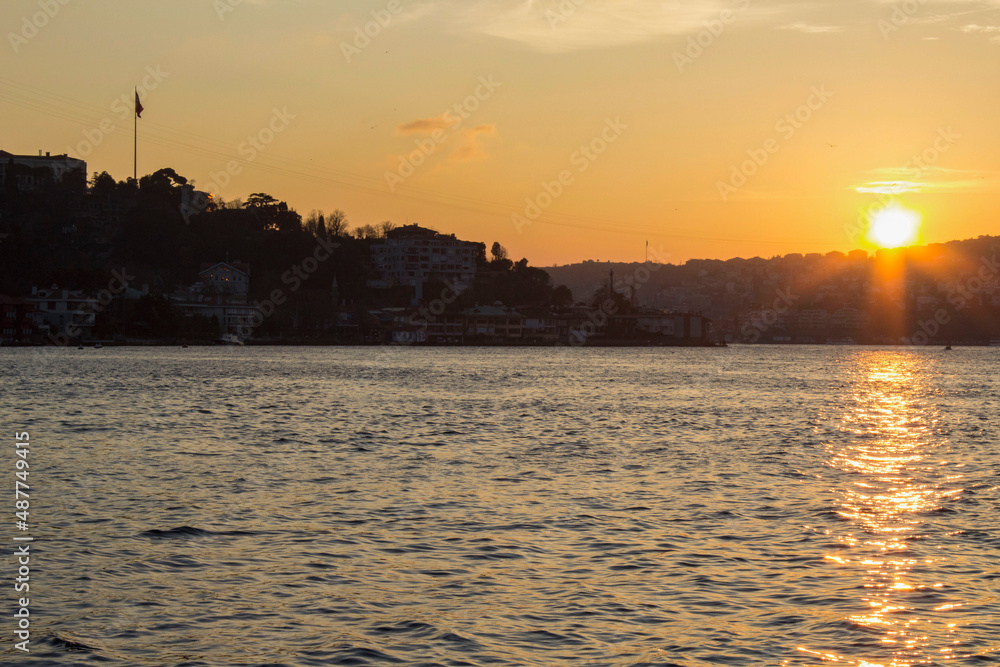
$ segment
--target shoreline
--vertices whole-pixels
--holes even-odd
[[[758,347],[843,347],[888,348],[989,348],[1000,347],[989,342],[963,343],[932,342],[924,345],[879,342],[875,343],[798,343],[788,342],[770,343],[714,342],[672,343],[637,341],[601,341],[577,345],[562,343],[488,343],[480,342],[440,344],[416,343],[353,343],[313,341],[248,341],[241,344],[220,344],[209,342],[152,341],[90,341],[65,345],[39,344],[9,344],[0,346],[0,350],[5,349],[61,348],[70,349],[82,347],[88,349],[162,347],[194,348],[259,347],[331,347],[354,348],[362,347],[377,348],[381,347],[434,348],[561,348],[568,347],[594,349],[634,348],[726,348],[735,346]]]

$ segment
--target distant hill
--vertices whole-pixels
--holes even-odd
[[[590,302],[596,291],[607,285],[610,272],[614,272],[616,279],[634,272],[642,265],[638,263],[632,263],[600,262],[589,260],[583,262],[561,266],[543,268],[551,277],[554,285],[564,285],[571,290],[575,301],[580,302]]]
[[[691,260],[679,265],[591,262],[545,268],[554,283],[569,287],[575,301],[592,304],[598,290],[604,292],[613,271],[613,290],[637,306],[702,314],[714,321],[715,331],[730,341],[761,342],[824,342],[832,340],[885,343],[967,342],[984,344],[1000,338],[1000,237],[984,236],[973,239],[879,251],[873,255],[862,251],[783,255],[767,259]]]
[[[880,251],[874,256],[863,250],[854,250],[847,254],[839,252],[802,254],[796,253],[764,259],[760,257],[748,258],[737,257],[726,260],[704,259],[692,259],[683,264],[648,265],[653,269],[648,279],[643,280],[645,273],[637,274],[644,265],[638,262],[627,263],[589,260],[565,265],[544,267],[555,285],[564,285],[572,291],[574,299],[579,302],[590,302],[597,291],[606,287],[613,271],[614,282],[620,289],[623,280],[632,280],[643,285],[639,291],[646,305],[657,305],[652,292],[669,285],[697,288],[716,281],[720,278],[751,275],[759,270],[770,276],[782,275],[790,268],[811,270],[820,268],[821,264],[848,262],[853,264],[875,260],[876,255],[897,255],[922,264],[933,262],[935,258],[953,263],[958,257],[970,261],[977,257],[988,257],[1000,251],[1000,237],[982,236],[976,238]]]

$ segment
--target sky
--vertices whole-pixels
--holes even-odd
[[[561,0],[5,0],[0,9],[0,147],[15,154],[64,153],[87,160],[89,173],[107,171],[120,180],[131,176],[133,164],[132,88],[138,87],[144,109],[138,124],[138,172],[142,175],[167,166],[226,201],[266,191],[306,215],[313,210],[344,210],[351,224],[415,223],[470,240],[502,243],[512,256],[542,266],[586,260],[656,261],[761,256],[869,248],[866,231],[873,209],[902,206],[920,215],[919,242],[939,242],[996,233],[1000,192],[1000,1],[885,0]]]

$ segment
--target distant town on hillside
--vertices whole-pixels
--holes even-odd
[[[352,226],[344,211],[300,213],[265,192],[234,201],[213,200],[171,169],[119,182],[106,172],[87,177],[87,163],[64,155],[0,153],[0,345],[76,345],[85,343],[260,344],[712,345],[724,342],[775,343],[987,344],[1000,341],[1000,273],[995,264],[998,238],[989,237],[868,254],[864,251],[730,260],[690,260],[683,264],[589,262],[542,269],[509,257],[502,243],[460,239],[423,225],[398,226],[389,221]]]

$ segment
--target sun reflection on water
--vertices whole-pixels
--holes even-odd
[[[879,647],[852,651],[867,655],[863,658],[800,649],[824,662],[837,662],[865,667],[911,667],[924,664],[936,664],[956,657],[957,644],[954,634],[960,625],[944,614],[960,605],[942,599],[941,584],[932,580],[943,554],[925,541],[927,514],[940,509],[947,498],[961,493],[961,476],[949,476],[935,456],[946,442],[934,432],[938,419],[935,409],[920,398],[928,394],[926,360],[913,355],[881,353],[861,356],[854,387],[853,404],[842,418],[842,437],[828,445],[830,467],[841,473],[837,514],[847,521],[844,533],[836,537],[841,548],[825,557],[832,567],[842,568],[845,579],[860,576],[858,610],[846,617],[858,638],[856,647]]]

